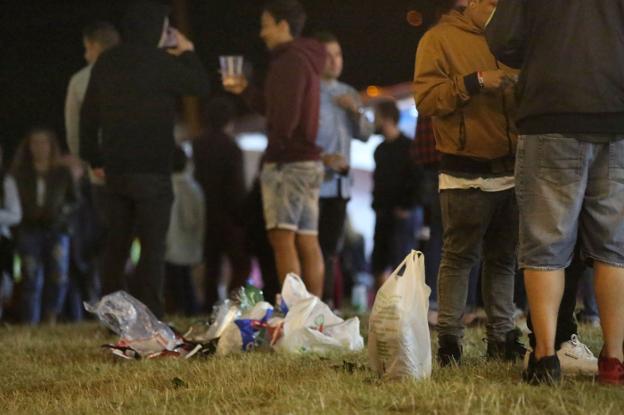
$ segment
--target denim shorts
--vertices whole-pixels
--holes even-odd
[[[591,140],[581,141],[573,135],[548,134],[521,136],[518,142],[516,164],[516,191],[520,217],[519,240],[519,267],[523,269],[554,270],[565,268],[570,265],[576,243],[579,238],[581,257],[586,260],[593,260],[617,267],[624,267],[624,140],[624,136],[613,136],[611,142],[596,145]]]
[[[267,230],[277,229],[290,230],[300,234],[318,235],[319,201],[319,193],[324,174],[324,169],[321,162],[311,161],[304,162],[280,163],[267,163],[263,166],[260,178],[261,182],[264,216]]]

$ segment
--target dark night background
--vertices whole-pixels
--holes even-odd
[[[70,76],[84,66],[81,30],[85,24],[95,20],[107,20],[118,25],[129,0],[21,0],[4,3],[1,22],[2,60],[0,67],[0,86],[2,105],[0,113],[0,142],[5,150],[5,156],[10,155],[27,129],[34,125],[45,125],[53,127],[64,142],[63,110],[66,89]],[[417,43],[433,17],[429,0],[302,0],[308,13],[307,33],[328,29],[338,36],[344,49],[345,67],[342,80],[360,89],[370,85],[390,85],[411,80]],[[263,44],[258,37],[260,11],[263,0],[186,0],[191,31],[190,36],[215,86],[214,92],[219,92],[217,69],[217,57],[221,54],[243,54],[260,75],[266,65],[267,55]],[[405,18],[409,10],[422,11],[425,23],[419,27],[410,26]]]

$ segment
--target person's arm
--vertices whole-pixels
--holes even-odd
[[[4,192],[4,207],[0,211],[0,225],[5,226],[13,226],[19,223],[22,218],[22,211],[17,186],[15,180],[10,176],[6,175],[4,179],[4,183],[2,183]]]
[[[519,68],[523,65],[526,35],[525,16],[525,6],[526,0],[499,0],[495,11],[485,30],[486,38],[491,51],[497,59],[508,66],[515,68]]]
[[[348,93],[337,98],[337,102],[349,115],[351,137],[361,141],[366,142],[374,132],[374,125],[367,117],[362,107],[362,102],[356,90],[351,89]]]
[[[99,139],[101,128],[101,120],[100,116],[101,112],[99,70],[99,60],[93,67],[90,79],[80,113],[79,132],[80,132],[79,147],[79,152],[80,158],[86,161],[94,169],[101,169],[103,166],[103,158],[101,152]]]
[[[308,78],[310,70],[302,58],[290,60],[288,65],[283,64],[274,66],[272,75],[276,79],[280,79],[280,98],[271,103],[272,128],[275,136],[282,140],[288,137],[291,137],[295,129],[299,124],[304,110],[303,105],[305,90],[309,81]]]
[[[512,81],[503,70],[494,70],[464,74],[452,73],[449,63],[445,60],[446,55],[441,40],[436,37],[429,32],[422,38],[417,50],[414,79],[414,94],[417,108],[420,114],[426,116],[445,116],[453,113],[462,106],[467,104],[473,95],[479,94],[482,89],[498,89],[506,87]]]
[[[74,75],[69,82],[65,103],[65,116],[66,138],[67,144],[71,153],[74,155],[78,156],[79,152],[79,131],[80,109],[80,98],[77,89],[78,78]]]
[[[266,103],[264,93],[261,89],[252,84],[248,84],[244,90],[241,95],[244,100],[251,109],[261,115],[266,115]]]
[[[175,95],[198,96],[205,96],[209,94],[210,90],[210,84],[209,79],[203,65],[194,51],[194,44],[190,41],[181,33],[176,30],[174,32],[177,42],[177,48],[168,50],[169,58],[165,60],[164,67],[159,69],[164,77],[164,85],[172,91]]]

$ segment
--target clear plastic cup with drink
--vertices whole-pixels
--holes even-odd
[[[222,77],[223,85],[227,87],[235,85],[240,82],[240,81],[243,76],[243,65],[244,61],[243,56],[237,55],[229,55],[225,56],[219,56],[220,69]]]

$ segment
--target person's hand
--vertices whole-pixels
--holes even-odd
[[[325,166],[339,173],[342,173],[348,171],[349,165],[346,159],[342,155],[338,154],[327,154],[322,156],[322,160]]]
[[[99,179],[101,180],[105,180],[106,179],[106,175],[104,169],[102,168],[96,168],[92,170],[93,175]]]
[[[234,94],[239,95],[247,89],[248,85],[247,78],[243,75],[232,76],[228,75],[226,76],[222,74],[222,80],[223,86],[226,91]]]
[[[480,72],[483,80],[483,89],[503,89],[510,85],[514,84],[514,79],[503,71],[501,70],[495,70],[491,71]]]
[[[170,28],[176,39],[177,46],[175,48],[171,48],[167,49],[167,52],[173,55],[178,56],[185,52],[190,51],[194,51],[194,44],[187,38],[175,28]]]
[[[349,94],[344,94],[334,98],[335,103],[342,108],[352,113],[358,113],[359,109],[359,104],[353,96]]]
[[[409,218],[410,212],[410,211],[405,209],[399,208],[395,208],[394,210],[394,214],[397,219],[405,219]]]

